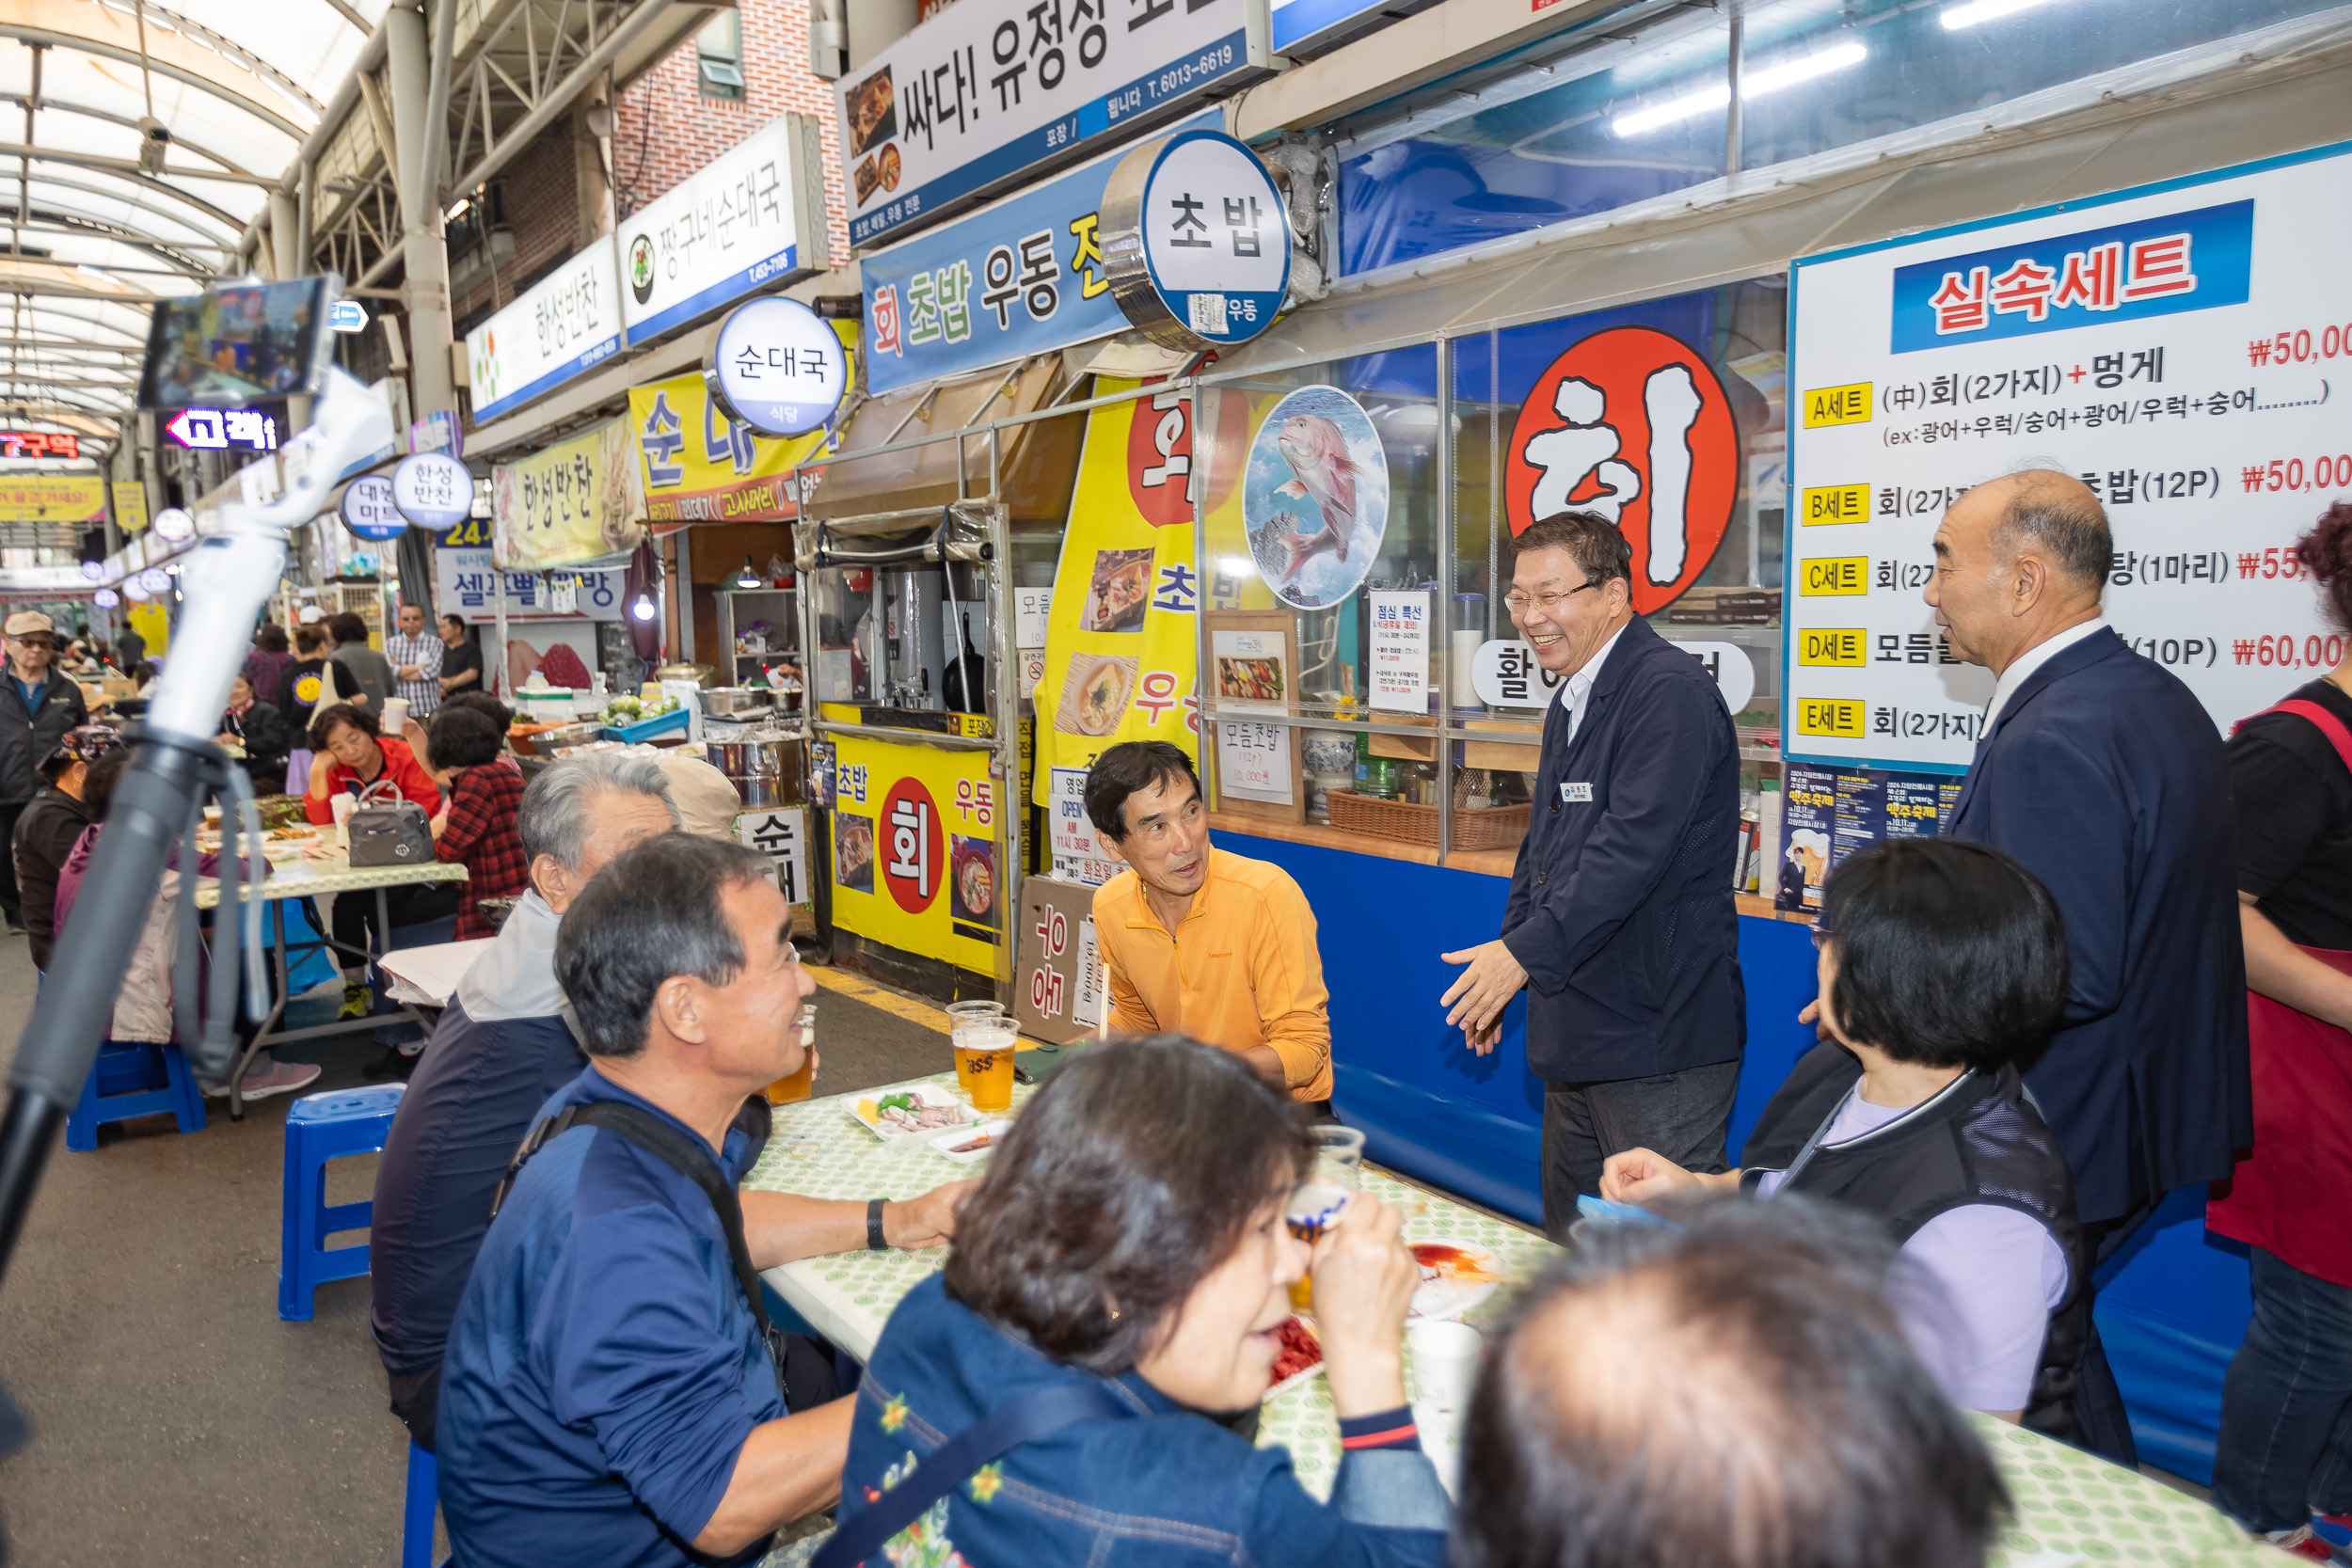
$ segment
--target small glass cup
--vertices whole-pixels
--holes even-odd
[[[1310,1245],[1318,1240],[1359,1185],[1364,1135],[1361,1131],[1339,1126],[1320,1126],[1310,1130],[1314,1150],[1307,1175],[1294,1192],[1285,1212],[1285,1221],[1295,1238]],[[1311,1278],[1304,1275],[1288,1288],[1294,1310],[1306,1311],[1311,1304]]]
[[[973,1029],[1013,1028],[1012,1022],[1002,1005],[991,1000],[970,1000],[948,1004],[944,1009],[950,1019],[951,1045],[961,1040]],[[969,1098],[975,1091],[962,1051],[954,1052],[960,1089]]]
[[[813,1078],[817,1056],[815,1047],[815,1006],[814,1003],[802,1006],[798,1020],[804,1060],[798,1070],[771,1083],[766,1090],[766,1097],[771,1105],[790,1104],[810,1099],[813,1089]]]
[[[1018,1037],[1009,1020],[993,1024],[975,1023],[957,1029],[952,1038],[960,1082],[969,1095],[975,1111],[1000,1114],[1009,1110]]]

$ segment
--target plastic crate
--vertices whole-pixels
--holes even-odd
[[[687,731],[691,715],[682,706],[670,712],[640,720],[626,725],[606,724],[600,733],[604,738],[632,743],[647,740],[659,736]]]

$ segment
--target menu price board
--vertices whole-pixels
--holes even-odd
[[[2342,650],[2290,548],[2332,500],[2352,493],[2352,444],[2329,391],[2352,368],[2352,307],[2333,261],[2352,248],[2352,149],[2340,146],[1797,261],[1792,274],[1785,744],[1789,756],[1833,764],[1964,771],[1979,736],[1994,676],[1952,655],[1920,594],[1933,573],[1932,536],[1944,511],[1974,483],[2026,467],[2055,467],[2078,476],[2105,506],[2117,553],[2104,599],[2107,620],[2136,651],[2179,674],[2223,730],[2335,662]]]

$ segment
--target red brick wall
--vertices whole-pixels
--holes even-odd
[[[566,117],[544,133],[501,172],[503,214],[516,248],[512,261],[501,261],[497,270],[495,302],[487,278],[453,304],[457,321],[487,304],[494,309],[511,303],[521,291],[516,285],[551,261],[571,255],[578,245],[577,179],[571,120]]]
[[[616,212],[625,218],[757,130],[787,111],[817,118],[822,129],[830,244],[835,259],[847,259],[848,240],[834,87],[808,71],[805,0],[739,0],[745,98],[739,102],[707,99],[698,91],[695,50],[691,38],[621,96],[612,150]]]

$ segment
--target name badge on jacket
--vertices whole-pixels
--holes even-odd
[[[1562,800],[1568,803],[1588,802],[1593,801],[1593,785],[1588,782],[1562,782],[1559,786]]]

